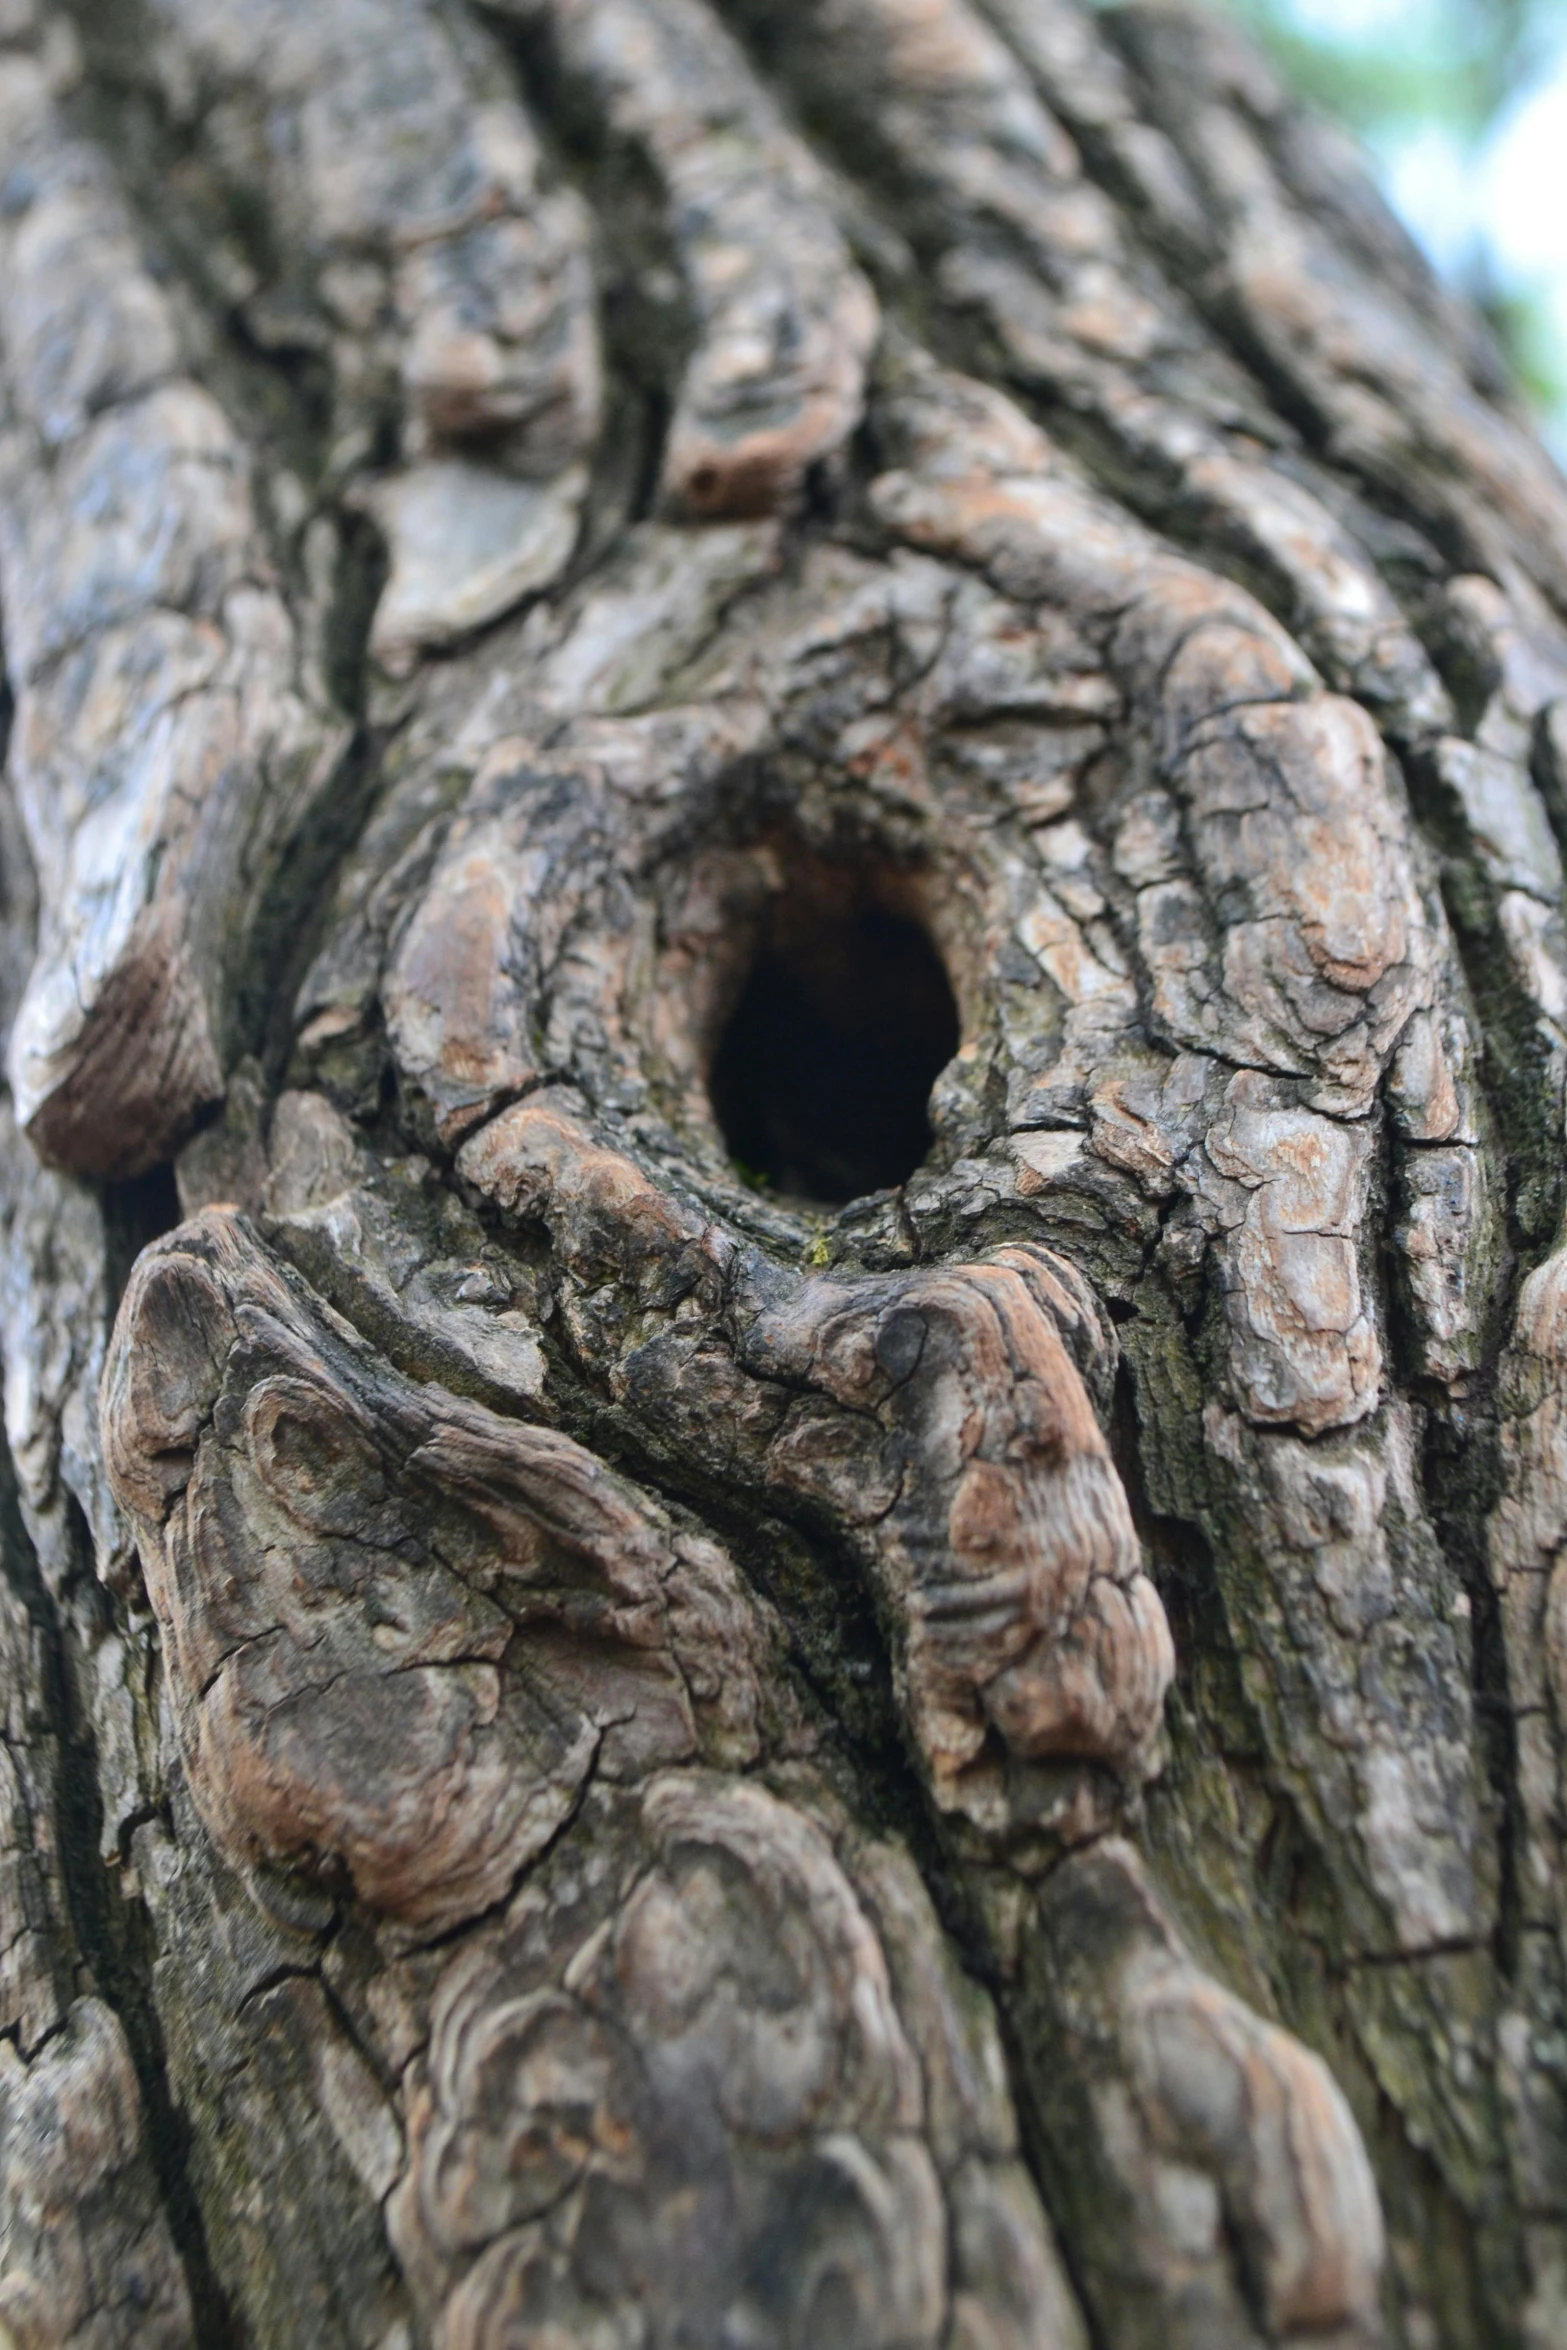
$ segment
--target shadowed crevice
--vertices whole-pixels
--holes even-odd
[[[101,1853],[103,1814],[93,1728],[78,1687],[85,1667],[71,1659],[72,1633],[45,1581],[22,1514],[10,1444],[0,1422],[0,1571],[17,1594],[38,1635],[42,1666],[40,1713],[58,1735],[58,1777],[54,1822],[68,1916],[52,1922],[85,1970],[91,1987],[113,2010],[123,2030],[140,2091],[144,2143],[191,2299],[196,2339],[206,2350],[244,2350],[247,2339],[215,2274],[192,2176],[192,2133],[172,2094],[163,2030],[152,1987],[157,1951],[145,1906],[122,1898]],[[74,1546],[83,1560],[91,1560],[91,1536],[73,1502],[71,1509]]]
[[[733,1158],[746,1174],[782,1194],[837,1204],[906,1182],[924,1160],[933,1139],[928,1103],[933,1081],[958,1047],[959,1021],[950,981],[930,936],[911,916],[878,903],[861,876],[828,872],[785,892],[774,904],[714,1059],[709,1086],[715,1114]]]

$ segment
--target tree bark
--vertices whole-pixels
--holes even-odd
[[[1438,290],[1347,152],[1218,18],[1150,0],[115,0],[0,0],[0,604],[5,654],[0,1538],[0,2345],[26,2350],[801,2350],[1559,2350],[1567,2340],[1567,1242],[1560,1236],[1567,1039],[1567,502],[1477,321]]]

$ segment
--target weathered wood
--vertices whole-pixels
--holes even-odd
[[[1567,2337],[1563,1116],[1567,1069],[1567,491],[1527,432],[1479,325],[1435,287],[1344,151],[1216,17],[1046,0],[128,0],[111,10],[0,0],[0,611],[11,700],[0,828],[0,994],[9,1028],[0,1297],[0,2345],[352,2345],[354,2350],[1262,2350],[1555,2350]],[[880,1143],[905,1179],[846,1200],[900,1085]]]

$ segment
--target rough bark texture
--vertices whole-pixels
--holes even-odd
[[[1432,284],[1343,149],[1216,18],[1152,0],[191,0],[0,0],[0,606],[5,652],[0,1577],[0,2344],[20,2350],[1471,2350],[1567,2345],[1567,1243],[1560,1240],[1567,1043],[1567,491],[1521,423],[1481,329]],[[879,1189],[886,1087],[951,1035],[919,1149]],[[770,1099],[764,1024],[794,986],[804,1091]],[[868,1074],[840,1085],[809,1039],[831,1034]]]

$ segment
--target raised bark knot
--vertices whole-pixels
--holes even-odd
[[[617,1779],[705,1753],[741,1763],[756,1752],[757,1635],[731,1566],[717,1546],[681,1534],[578,1443],[405,1379],[348,1336],[235,1214],[210,1210],[142,1255],[123,1303],[104,1385],[104,1442],[116,1493],[135,1525],[150,1597],[165,1636],[182,1751],[202,1816],[236,1862],[310,1875],[427,1934],[495,1902],[570,1815],[590,1774]]]
[[[239,1858],[315,1870],[418,1926],[485,1905],[564,1819],[590,1769],[619,1774],[696,1754],[702,1739],[692,1691],[723,1686],[719,1740],[754,1741],[750,1620],[724,1554],[661,1528],[657,1513],[572,1440],[409,1382],[342,1334],[234,1215],[212,1210],[142,1255],[122,1306],[104,1386],[105,1447],[116,1494],[135,1522],[152,1602],[170,1644],[187,1765],[208,1822]],[[1054,1315],[1081,1330],[1085,1293],[1045,1251],[1016,1248],[986,1266],[854,1283],[804,1278],[752,1320],[735,1372],[803,1387],[754,1465],[763,1484],[831,1508],[864,1550],[888,1616],[912,1734],[938,1801],[1006,1840],[1063,1801],[1054,1765],[1106,1765],[1105,1800],[1150,1769],[1172,1654],[1113,1464]],[[541,1099],[495,1121],[469,1165],[516,1206],[531,1168],[577,1213],[636,1197],[634,1177]],[[642,1227],[654,1251],[683,1252],[691,1238],[675,1215]]]

